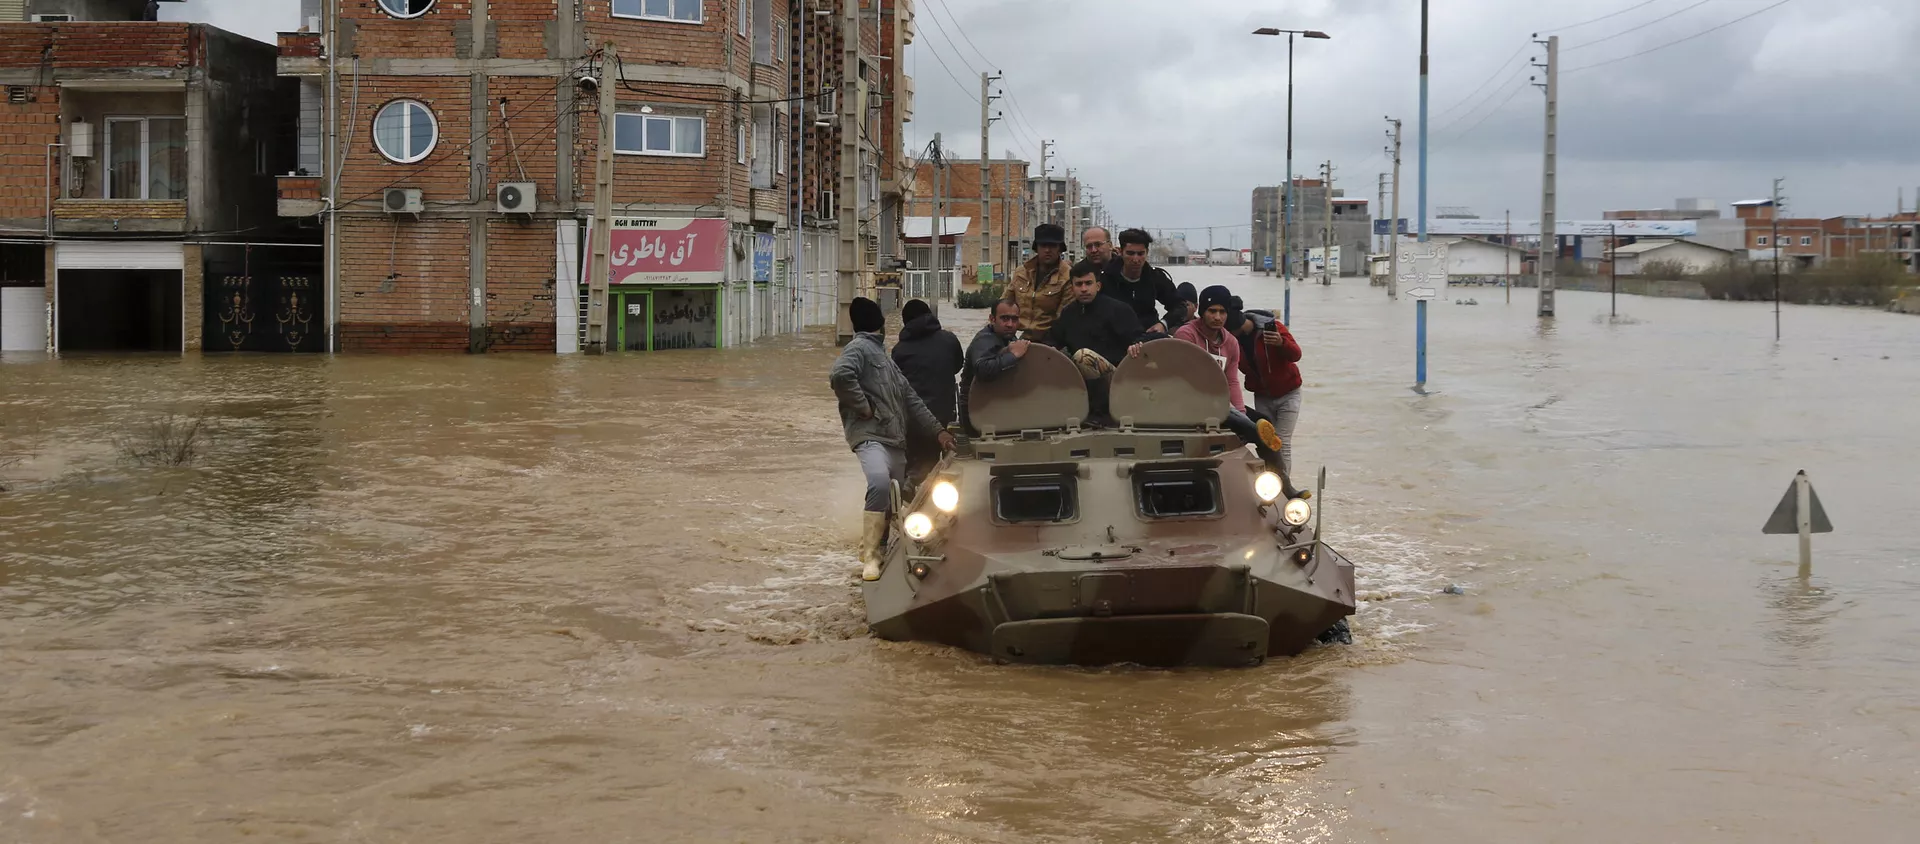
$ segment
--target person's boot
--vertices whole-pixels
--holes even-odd
[[[1266,458],[1271,468],[1282,477],[1283,485],[1283,495],[1288,498],[1311,499],[1311,492],[1299,490],[1293,487],[1289,476],[1283,469],[1280,462],[1280,454],[1283,447],[1283,441],[1269,420],[1260,419],[1257,424],[1257,436],[1266,453],[1261,456]]]
[[[866,581],[877,581],[881,575],[882,543],[887,526],[887,513],[867,511],[863,513],[863,527],[859,554],[859,558],[863,566],[862,579]]]

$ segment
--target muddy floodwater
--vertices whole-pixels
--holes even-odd
[[[1356,640],[1242,671],[999,667],[965,652],[868,638],[854,578],[860,482],[824,380],[836,347],[820,334],[769,340],[749,349],[602,357],[17,357],[0,364],[0,601],[0,842],[1080,842],[1900,842],[1920,833],[1920,318],[1851,309],[1787,307],[1778,346],[1770,306],[1622,297],[1615,321],[1602,294],[1561,293],[1559,319],[1543,328],[1530,291],[1465,290],[1479,305],[1433,304],[1431,396],[1413,394],[1413,307],[1353,279],[1294,288],[1294,329],[1307,354],[1296,467],[1327,466],[1326,536],[1360,567]],[[1797,576],[1795,539],[1759,529],[1802,467],[1837,528],[1815,539],[1812,578]],[[128,463],[121,445],[161,414],[206,412],[203,453],[179,468]],[[1251,304],[1279,306],[1280,282],[1223,268],[1178,270],[1178,279],[1232,284]],[[949,315],[964,337],[981,315]]]

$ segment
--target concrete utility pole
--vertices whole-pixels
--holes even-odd
[[[1541,249],[1539,262],[1538,317],[1554,317],[1555,270],[1558,248],[1556,223],[1557,129],[1557,88],[1559,36],[1551,36],[1542,42],[1546,47],[1546,62],[1536,65],[1544,68],[1545,81],[1542,86],[1546,96],[1545,135],[1540,232]]]
[[[1398,230],[1400,215],[1400,176],[1402,159],[1401,120],[1386,118],[1392,128],[1389,134],[1392,140],[1391,155],[1393,165],[1392,178],[1393,185],[1391,215],[1388,227],[1389,276],[1387,286],[1390,300],[1397,300]]]
[[[1506,303],[1511,304],[1511,284],[1512,280],[1511,265],[1512,240],[1511,221],[1510,209],[1505,212],[1505,232],[1503,241],[1506,251],[1504,256],[1505,262],[1503,273],[1503,285],[1505,289]]]
[[[1332,161],[1328,160],[1323,164],[1322,171],[1323,180],[1322,277],[1322,286],[1330,286],[1334,271],[1333,258],[1331,252],[1333,233],[1332,206],[1333,179],[1334,167]]]
[[[1773,249],[1773,271],[1776,337],[1776,342],[1780,341],[1781,333],[1780,313],[1781,307],[1780,264],[1781,245],[1779,239],[1779,225],[1784,199],[1781,189],[1783,178],[1774,178],[1773,185],[1771,211],[1771,232],[1770,243]],[[1871,243],[1869,234],[1869,248]]]
[[[1379,174],[1378,181],[1378,188],[1376,202],[1371,213],[1376,216],[1384,211],[1386,204],[1385,199],[1388,174],[1384,172]],[[1377,236],[1373,236],[1371,242],[1374,254],[1378,254],[1383,240]]]
[[[1063,223],[1067,230],[1066,238],[1067,246],[1064,254],[1071,256],[1075,247],[1079,245],[1078,232],[1079,227],[1078,200],[1079,193],[1074,178],[1074,168],[1067,168],[1062,210]]]
[[[1048,172],[1049,151],[1052,142],[1044,139],[1041,142],[1040,179],[1040,187],[1035,201],[1039,209],[1039,216],[1050,224],[1054,222],[1052,209],[1051,182]]]
[[[944,232],[943,159],[942,139],[940,133],[936,133],[931,146],[933,194],[931,223],[933,264],[931,297],[938,301],[944,266],[944,258],[942,241]]]
[[[989,115],[989,104],[998,97],[990,93],[990,84],[1002,77],[981,72],[980,179],[980,218],[982,222],[979,263],[992,265],[991,248],[992,240],[990,179],[991,175],[991,162],[989,148],[989,127],[998,117]]]
[[[611,76],[618,66],[615,44],[609,41],[603,44],[600,66],[594,214],[591,244],[591,267],[588,282],[588,315],[586,353],[596,355],[605,353],[608,322],[607,306],[611,273],[610,254],[615,107],[615,94],[619,81]]]
[[[860,29],[859,4],[850,0],[840,0],[842,16],[840,30],[842,53],[841,80],[835,95],[835,102],[840,118],[839,188],[836,192],[838,235],[837,298],[839,306],[837,338],[842,345],[854,338],[849,307],[858,294],[863,250],[859,242],[858,212],[859,192],[859,129],[864,110],[856,99],[859,90],[860,48]]]

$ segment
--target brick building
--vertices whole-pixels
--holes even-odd
[[[989,160],[984,167],[988,179],[986,201],[982,203],[982,162],[978,159],[947,159],[939,177],[944,216],[967,218],[966,233],[957,238],[964,278],[970,285],[977,277],[978,264],[991,264],[996,277],[1005,278],[1023,259],[1023,244],[1030,238],[1034,215],[1024,187],[1029,181],[1029,162],[1009,157]],[[934,164],[924,159],[916,164],[912,178],[914,186],[907,216],[930,219],[934,214]],[[915,267],[926,268],[926,260],[915,258]]]
[[[247,268],[265,269],[277,259],[244,244],[289,239],[274,214],[274,173],[292,164],[290,90],[274,76],[274,47],[203,24],[154,21],[146,3],[126,0],[33,0],[0,5],[0,43],[0,168],[0,349],[63,351],[186,351],[203,347],[291,350],[316,347],[300,318],[319,302],[299,279],[275,277],[272,291],[253,289]]]
[[[1791,261],[1798,266],[1813,266],[1836,260],[1851,260],[1867,256],[1885,256],[1906,265],[1909,272],[1920,272],[1920,213],[1906,211],[1882,217],[1852,215],[1826,218],[1780,218],[1776,227],[1774,201],[1763,199],[1733,202],[1737,220],[1744,224],[1744,243],[1748,256],[1756,260],[1771,260],[1777,248],[1783,261]]]
[[[601,85],[613,89],[612,272],[605,341],[611,350],[728,346],[793,326],[792,313],[780,304],[789,218],[785,148],[791,86],[787,2],[750,0],[303,0],[303,31],[282,34],[280,73],[301,82],[302,170],[281,180],[281,214],[326,221],[331,318],[340,350],[402,349],[576,351],[585,332],[583,268],[595,187]]]

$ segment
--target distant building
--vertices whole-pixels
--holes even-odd
[[[948,159],[940,174],[939,185],[944,215],[970,220],[966,233],[958,242],[961,263],[971,270],[963,275],[971,281],[975,276],[971,269],[981,263],[991,263],[997,276],[1005,278],[1023,261],[1023,246],[1030,237],[1036,213],[1023,186],[1029,182],[1029,162],[1012,158],[991,159],[985,166],[988,175],[986,201],[981,200],[982,162],[978,159]],[[934,163],[923,159],[913,169],[909,216],[931,219],[934,214]],[[907,256],[919,268],[926,268],[909,247]],[[983,239],[990,237],[982,253]]]
[[[1617,247],[1609,253],[1614,265],[1613,272],[1625,276],[1639,275],[1656,262],[1677,265],[1686,275],[1712,271],[1723,267],[1739,253],[1735,251],[1683,240],[1659,239],[1643,239],[1636,242]],[[1603,264],[1602,273],[1607,271]]]
[[[1294,275],[1303,275],[1308,250],[1321,247],[1327,243],[1339,248],[1341,276],[1366,272],[1365,258],[1372,250],[1372,222],[1367,199],[1345,197],[1342,189],[1334,188],[1329,199],[1325,183],[1318,179],[1295,178],[1292,198],[1287,197],[1280,187],[1255,187],[1252,197],[1253,266],[1264,269],[1284,244],[1292,253]],[[1293,204],[1291,223],[1282,239],[1283,203]],[[1276,260],[1273,265],[1276,274],[1283,268]],[[1331,221],[1328,216],[1329,204],[1332,212]]]

